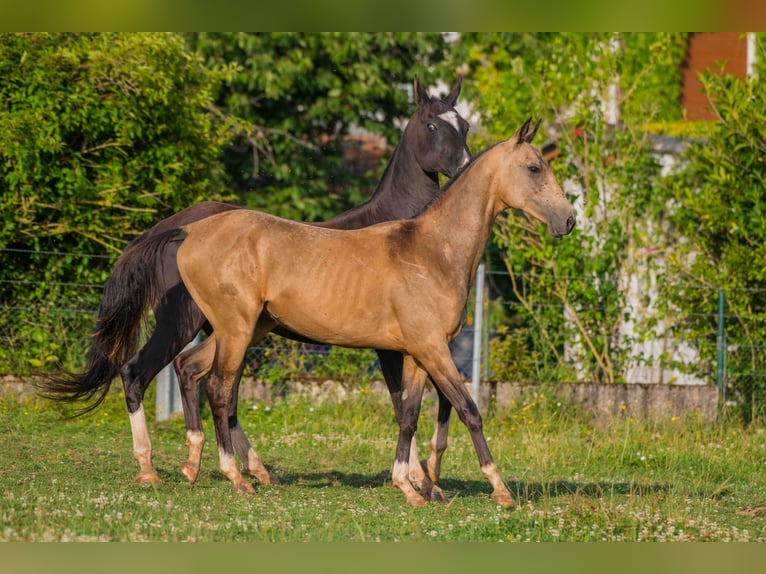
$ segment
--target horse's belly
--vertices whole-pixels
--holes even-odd
[[[293,331],[317,341],[340,346],[386,348],[397,347],[400,340],[398,323],[394,319],[391,303],[386,295],[385,286],[378,281],[353,275],[336,277],[329,281],[322,281],[320,277],[308,278],[301,282],[294,281],[267,297],[267,311],[276,321]]]
[[[309,310],[302,307],[267,304],[267,311],[278,323],[303,336],[322,343],[351,347],[398,349],[400,337],[396,336],[396,326],[392,330],[390,322],[381,316],[372,317],[362,311],[351,308],[345,309],[318,308]]]

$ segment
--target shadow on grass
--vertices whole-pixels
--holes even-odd
[[[655,494],[671,494],[679,487],[673,484],[651,483],[637,481],[601,482],[580,482],[561,480],[553,480],[549,482],[512,480],[505,481],[512,495],[517,502],[529,501],[534,502],[548,498],[581,496],[591,498],[601,498],[613,496],[645,496]],[[464,496],[474,496],[491,493],[491,488],[487,482],[479,480],[455,480],[445,479],[440,481],[440,486],[448,497],[457,495]],[[711,491],[688,492],[690,495],[718,499],[731,494],[732,488],[724,487]]]
[[[349,473],[331,470],[333,471],[309,473],[302,472],[296,473],[284,472],[286,473],[277,473],[277,477],[283,485],[303,486],[313,488],[322,488],[339,485],[358,488],[371,488],[383,486],[391,481],[391,473],[388,471],[382,471],[376,474]]]
[[[563,497],[581,496],[591,498],[600,498],[612,496],[646,496],[652,494],[668,494],[678,487],[670,484],[647,483],[635,481],[605,482],[580,482],[561,480],[554,480],[549,482],[509,480],[506,483],[518,504],[527,501],[535,502],[544,499]],[[311,488],[324,488],[336,486],[342,486],[354,488],[377,488],[391,485],[391,471],[382,471],[375,474],[351,473],[332,470],[323,472],[291,472],[277,473],[281,485]],[[439,484],[446,496],[450,499],[457,496],[464,497],[489,496],[492,488],[486,480],[475,480],[442,479]],[[723,488],[714,492],[696,493],[704,497],[718,498],[729,494],[731,489]],[[217,472],[212,475],[215,480],[227,481],[224,476]]]

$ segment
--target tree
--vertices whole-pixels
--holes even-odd
[[[478,94],[479,109],[490,140],[508,137],[526,116],[540,117],[556,156],[551,165],[575,204],[579,222],[573,234],[560,240],[551,239],[541,226],[511,214],[494,235],[511,276],[514,299],[517,304],[516,330],[498,341],[516,356],[507,358],[516,371],[503,375],[519,380],[616,382],[624,380],[629,370],[646,360],[634,352],[634,342],[651,335],[652,321],[646,312],[648,301],[636,303],[628,299],[629,279],[638,273],[650,278],[654,261],[646,256],[656,245],[662,230],[656,224],[661,207],[652,197],[662,171],[646,127],[653,122],[678,119],[682,115],[677,99],[685,41],[682,34],[526,34],[464,35],[460,43],[473,69],[465,92]],[[519,361],[518,356],[530,356],[530,361]]]
[[[394,144],[402,127],[396,122],[410,116],[413,104],[405,89],[416,72],[427,85],[441,75],[447,43],[441,34],[118,34],[5,34],[0,37],[0,102],[0,149],[3,192],[0,202],[3,226],[0,230],[0,305],[15,310],[0,317],[6,359],[38,366],[64,356],[78,356],[98,299],[98,288],[108,277],[112,258],[128,241],[174,211],[204,199],[228,199],[305,221],[326,218],[365,199],[362,190],[372,188],[379,174],[353,175],[343,162],[343,136],[356,128],[385,135]],[[71,317],[60,314],[61,308],[76,309]]]
[[[672,214],[673,232],[668,259],[673,278],[667,287],[668,313],[675,316],[674,329],[678,336],[695,342],[700,351],[701,360],[693,368],[713,371],[718,343],[716,309],[719,291],[724,291],[726,310],[726,364],[729,392],[740,404],[746,422],[763,413],[766,406],[766,308],[766,207],[764,203],[766,184],[766,85],[761,74],[744,80],[731,75],[707,73],[702,77],[704,88],[720,120],[710,124],[706,137],[691,141],[680,167],[664,188],[667,200],[675,206]],[[766,56],[761,45],[760,61]]]
[[[0,304],[25,311],[22,316],[2,314],[4,344],[29,337],[40,345],[30,350],[34,365],[56,358],[62,347],[50,337],[71,330],[89,331],[90,314],[67,320],[50,316],[54,308],[88,304],[94,309],[99,298],[89,286],[103,284],[112,265],[109,256],[118,253],[128,241],[160,219],[194,202],[220,196],[222,173],[218,159],[221,146],[231,138],[229,125],[209,113],[218,78],[228,70],[213,75],[186,47],[183,37],[175,34],[0,34],[0,106],[0,176],[4,190],[0,196],[0,257]],[[98,257],[83,258],[73,254],[94,254]],[[8,348],[2,359],[13,359]]]
[[[1,208],[4,222],[0,244],[39,247],[93,248],[97,245],[117,252],[127,239],[146,229],[158,219],[194,201],[210,196],[220,184],[216,158],[228,132],[212,121],[207,109],[216,83],[197,58],[187,51],[181,37],[173,34],[4,34],[0,39],[0,70],[4,79],[0,89],[4,109],[0,119],[3,190]]]
[[[380,171],[359,175],[351,172],[343,154],[344,136],[354,129],[384,135],[393,146],[398,140],[402,121],[411,115],[413,102],[406,89],[416,73],[427,87],[437,78],[451,85],[456,77],[445,63],[446,43],[442,33],[200,33],[189,35],[190,46],[202,55],[211,70],[236,64],[238,70],[221,89],[216,98],[217,109],[223,114],[242,118],[246,123],[224,155],[229,187],[238,193],[241,203],[292,219],[313,220],[326,219],[363,201],[378,179]]]

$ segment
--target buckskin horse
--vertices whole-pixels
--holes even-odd
[[[189,295],[178,274],[175,248],[155,253],[157,259],[144,261],[156,276],[154,296],[150,302],[155,315],[155,328],[144,348],[135,353],[143,310],[125,306],[119,297],[112,297],[127,285],[122,266],[126,257],[119,258],[107,283],[91,345],[86,369],[82,373],[53,376],[42,383],[41,392],[48,397],[60,400],[91,400],[83,413],[97,407],[104,398],[112,380],[119,374],[123,382],[133,438],[133,453],[141,468],[135,479],[143,484],[161,481],[152,464],[152,450],[143,405],[146,389],[156,374],[182,350],[205,324],[206,319]],[[356,229],[380,222],[411,217],[419,212],[440,193],[438,173],[454,176],[470,158],[466,145],[468,124],[455,109],[461,86],[460,77],[443,100],[431,97],[415,77],[413,85],[416,110],[410,119],[374,193],[369,201],[316,226],[344,229]],[[179,375],[189,451],[182,471],[191,482],[197,479],[204,442],[197,391],[197,379],[180,370]],[[165,219],[127,246],[125,252],[156,234],[241,207],[217,202],[201,202]],[[229,418],[234,445],[248,472],[262,483],[275,482],[252,448],[237,419],[236,402],[239,381],[234,386]],[[440,460],[446,444],[451,405],[438,390],[439,402],[437,429],[431,442],[432,450],[426,466],[432,479],[438,480]],[[401,418],[397,390],[401,385],[402,353],[381,348],[378,352],[382,372],[391,392],[397,419]],[[418,461],[416,442],[412,439],[412,480],[419,484],[425,479]],[[299,340],[308,340],[279,325],[274,332]],[[435,499],[440,499],[440,490],[436,488],[428,490]]]
[[[451,403],[470,433],[482,473],[492,486],[492,501],[502,506],[513,507],[513,499],[496,466],[485,439],[480,413],[464,386],[447,347],[463,326],[467,296],[497,215],[507,209],[518,209],[544,223],[555,238],[570,233],[575,224],[573,209],[540,152],[530,144],[540,123],[531,128],[528,119],[512,137],[476,156],[423,212],[412,219],[387,222],[356,230],[339,230],[308,225],[249,210],[228,211],[176,229],[167,230],[133,247],[129,260],[135,262],[133,307],[138,309],[151,292],[153,275],[142,272],[141,259],[170,245],[177,246],[177,266],[184,284],[214,330],[203,343],[182,353],[176,362],[182,370],[199,378],[209,373],[206,383],[217,438],[220,469],[238,491],[254,491],[237,467],[227,415],[246,349],[278,324],[315,341],[351,347],[374,348],[403,354],[401,386],[393,392],[401,403],[400,426],[391,482],[403,491],[409,504],[420,506],[427,501],[415,489],[409,478],[409,456],[426,378],[430,378]]]

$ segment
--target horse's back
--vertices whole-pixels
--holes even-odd
[[[370,337],[381,322],[385,323],[388,312],[381,313],[381,302],[389,300],[396,278],[385,245],[390,225],[381,225],[354,231],[342,231],[316,227],[253,211],[224,213],[187,226],[188,235],[178,252],[178,264],[187,286],[194,296],[209,301],[226,299],[247,305],[251,300],[266,303],[268,312],[280,323],[306,336],[331,343],[344,336],[345,344],[356,343],[362,346],[372,346]],[[353,334],[347,330],[350,323],[354,323]]]

